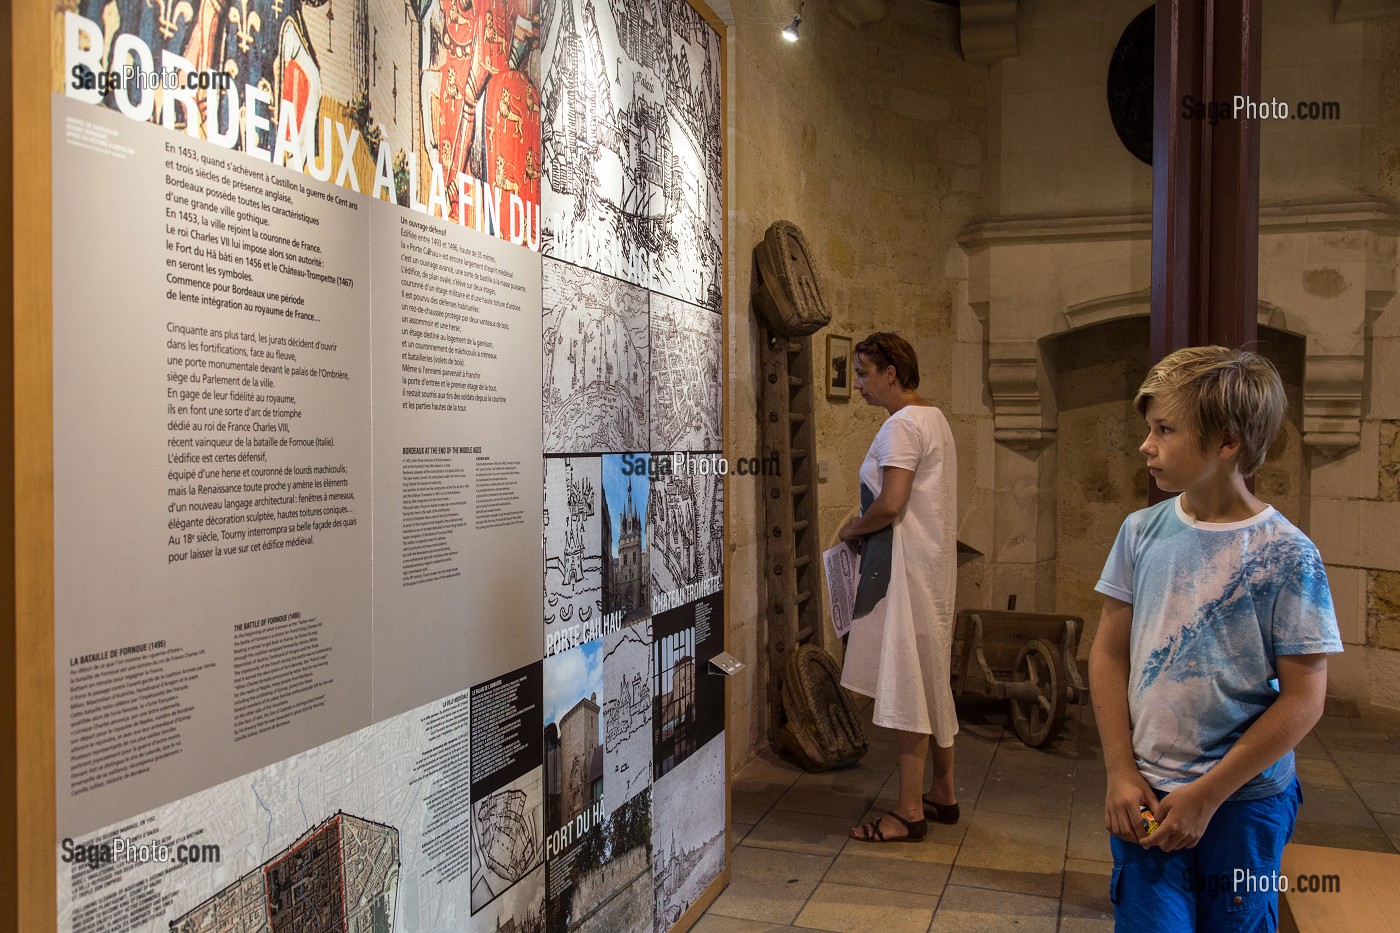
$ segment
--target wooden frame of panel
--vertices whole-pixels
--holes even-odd
[[[50,113],[49,89],[53,52],[50,5],[32,0],[14,0],[0,14],[0,67],[7,69],[0,115],[0,265],[5,317],[0,358],[6,396],[0,422],[3,539],[0,578],[4,615],[0,644],[0,797],[7,811],[0,820],[0,928],[41,932],[57,926],[54,719],[52,441],[52,275]]]

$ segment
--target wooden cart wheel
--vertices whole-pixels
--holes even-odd
[[[1032,700],[1009,699],[1013,728],[1024,744],[1030,747],[1039,747],[1053,739],[1062,723],[1066,704],[1062,657],[1057,647],[1043,639],[1032,639],[1022,646],[1016,660],[1014,670],[1019,680],[1035,685],[1037,696]]]

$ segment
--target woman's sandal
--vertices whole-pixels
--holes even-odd
[[[931,800],[925,795],[922,799],[925,818],[943,824],[956,824],[960,817],[960,811],[958,803],[946,804],[939,804]]]
[[[860,835],[852,834],[852,838],[862,841],[883,843],[888,842],[914,842],[923,840],[927,833],[927,819],[912,821],[906,820],[891,810],[887,815],[894,818],[906,828],[907,835],[887,839],[880,827],[882,817],[874,821],[859,826]]]

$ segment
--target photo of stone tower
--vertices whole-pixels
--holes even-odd
[[[646,521],[649,480],[645,472],[647,459],[643,456],[625,455],[621,457],[605,456],[602,512],[604,556],[603,577],[603,614],[622,612],[624,620],[630,621],[646,617],[651,613],[650,553],[647,543]],[[623,475],[623,465],[628,463],[641,472],[639,476]]]

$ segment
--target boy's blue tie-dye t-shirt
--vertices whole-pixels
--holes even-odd
[[[1133,746],[1139,770],[1154,789],[1168,793],[1211,769],[1277,697],[1275,660],[1277,656],[1341,652],[1342,646],[1323,564],[1314,544],[1271,506],[1247,520],[1225,524],[1196,522],[1181,509],[1178,497],[1128,516],[1121,528],[1095,590],[1133,604],[1128,692]],[[1294,778],[1294,757],[1291,751],[1231,796],[1236,800],[1258,799],[1283,791]]]

